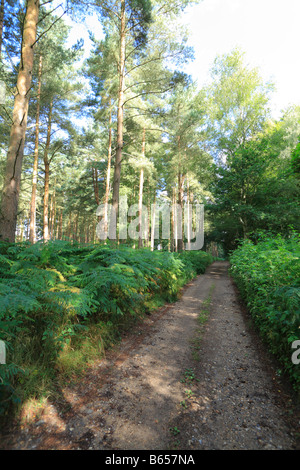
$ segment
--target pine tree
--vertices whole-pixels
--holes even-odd
[[[0,214],[0,239],[12,242],[15,240],[15,234],[17,219],[21,174],[28,114],[29,96],[31,87],[34,56],[34,47],[36,40],[37,30],[37,26],[39,15],[39,0],[28,0],[24,19],[23,38],[20,62],[20,67],[17,82],[17,93],[15,97],[13,116],[13,123],[11,127],[10,139],[6,165],[4,185],[2,195]]]

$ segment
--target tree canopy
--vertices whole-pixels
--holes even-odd
[[[177,204],[182,212],[187,204],[205,204],[205,237],[207,245],[214,242],[227,250],[235,247],[238,239],[248,237],[257,230],[265,229],[287,234],[291,228],[298,229],[299,153],[299,110],[296,106],[285,109],[279,121],[272,119],[269,108],[269,98],[275,86],[263,81],[258,70],[247,65],[245,55],[239,48],[216,58],[212,65],[210,83],[200,89],[184,71],[184,64],[193,59],[193,51],[188,45],[188,32],[178,22],[182,12],[192,1],[129,0],[85,1],[70,0],[59,5],[52,1],[42,4],[35,2],[35,24],[32,35],[26,38],[24,26],[33,5],[28,1],[25,5],[5,0],[1,44],[1,77],[8,91],[5,103],[0,106],[2,184],[5,189],[2,198],[2,239],[35,241],[59,238],[83,242],[96,242],[97,206],[105,204],[104,223],[108,224],[108,207],[111,203],[117,212],[121,196],[139,207],[139,219],[146,206],[149,216],[153,203]],[[83,60],[84,43],[80,40],[70,42],[70,22],[83,25],[87,15],[92,15],[103,33],[100,40],[90,31],[91,49]],[[9,135],[17,122],[12,113],[17,101],[14,95],[20,70],[25,73],[32,61],[32,74],[28,78],[18,124],[25,136],[20,140],[16,137],[12,148]],[[169,241],[162,242],[165,248],[183,250],[186,242],[173,243],[175,214]],[[13,199],[5,195],[12,181],[16,180],[13,205],[8,209],[7,202]],[[138,245],[151,247],[151,216],[149,232]],[[31,58],[24,55],[26,42],[34,53]],[[8,35],[13,26],[14,34]]]

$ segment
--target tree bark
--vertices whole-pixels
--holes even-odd
[[[51,199],[50,220],[50,238],[53,239],[55,235],[54,234],[55,227],[56,211],[56,196],[55,191],[56,183],[56,179],[55,177],[54,188],[53,193]]]
[[[97,168],[92,167],[93,177],[93,183],[95,199],[97,205],[98,207],[100,202],[99,198],[99,194],[98,177],[98,172]]]
[[[70,213],[69,216],[68,224],[67,226],[66,237],[68,241],[71,241],[71,236],[72,220],[72,213]]]
[[[190,246],[191,235],[190,228],[191,224],[190,209],[190,198],[189,185],[188,176],[187,178],[187,225],[186,223],[187,229],[187,250],[190,250]]]
[[[182,174],[181,166],[181,139],[179,135],[178,138],[178,147],[179,157],[178,178],[178,205],[179,205],[181,209],[181,213],[178,217],[178,222],[181,226],[181,233],[178,238],[178,251],[182,251],[184,246],[183,239],[183,233],[184,233],[182,229],[183,225],[183,188],[184,178]],[[180,221],[180,216],[181,215],[181,219]]]
[[[58,234],[57,238],[60,240],[62,240],[63,234],[62,225],[63,227],[63,218],[62,209],[60,209],[59,221],[58,228]]]
[[[3,31],[4,15],[4,0],[1,0],[0,9],[0,59],[1,61],[2,53],[3,35]]]
[[[107,166],[106,183],[105,198],[104,202],[105,206],[104,221],[104,228],[106,236],[107,236],[108,232],[108,202],[109,198],[110,182],[111,167],[112,145],[112,130],[111,126],[112,122],[111,107],[111,101],[110,104],[109,125],[109,132],[108,153],[108,159]]]
[[[140,171],[139,192],[138,210],[139,212],[139,233],[138,248],[142,248],[143,244],[142,233],[142,216],[143,194],[144,174],[144,168],[142,167]],[[143,129],[142,148],[142,160],[144,159],[145,155],[145,128]]]
[[[79,212],[77,212],[76,215],[74,222],[73,229],[72,241],[75,242],[79,241],[78,240],[78,224],[79,216]]]
[[[121,171],[121,167],[123,143],[123,112],[124,100],[125,78],[125,64],[126,42],[126,30],[125,7],[125,0],[121,0],[120,43],[119,72],[119,86],[118,99],[117,122],[117,143],[115,163],[114,171],[112,205],[118,221],[119,203],[119,194]]]
[[[40,55],[39,63],[38,82],[37,107],[36,117],[35,138],[34,162],[33,169],[32,186],[32,190],[30,208],[30,226],[29,241],[34,244],[36,240],[36,202],[37,184],[38,164],[38,160],[39,152],[38,154],[39,138],[39,130],[40,108],[41,85],[42,67],[42,55]]]
[[[176,198],[176,187],[173,187],[172,204],[172,234],[173,232],[172,241],[172,251],[177,252],[178,250],[178,228],[177,217]]]
[[[151,219],[151,251],[154,251],[155,241],[155,235],[156,211],[156,190],[155,188],[154,199],[152,208]]]
[[[44,170],[45,174],[44,189],[44,201],[43,224],[43,237],[44,241],[48,241],[49,239],[49,193],[50,169],[50,162],[48,157],[48,153],[50,145],[51,133],[52,114],[53,108],[53,102],[51,101],[49,109],[47,136],[46,144],[44,154]]]
[[[2,196],[0,215],[0,238],[14,243],[18,210],[20,186],[25,137],[27,125],[29,98],[29,94],[32,81],[32,73],[34,57],[34,44],[36,40],[37,32],[37,25],[40,5],[39,0],[27,0],[27,5],[24,22],[20,66],[17,81],[17,93],[15,97],[13,113],[13,123],[11,129]]]
[[[150,199],[151,191],[149,179],[148,180],[148,186],[147,184],[148,189],[147,194],[147,223],[145,223],[144,232],[145,245],[146,247],[150,247],[150,230],[151,210],[151,201]]]

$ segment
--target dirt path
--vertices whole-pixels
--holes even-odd
[[[226,449],[298,449],[296,440],[299,423],[289,396],[275,377],[273,366],[256,336],[248,324],[249,318],[240,306],[233,283],[227,275],[228,262],[214,262],[204,275],[198,277],[186,287],[180,300],[169,307],[153,314],[123,341],[119,348],[93,367],[84,382],[74,388],[61,390],[61,403],[47,406],[39,421],[15,434],[6,448],[15,449],[99,449],[113,450]],[[200,327],[197,319],[211,294],[208,321]]]

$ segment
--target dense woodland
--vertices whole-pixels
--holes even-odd
[[[288,360],[291,340],[299,339],[299,242],[300,106],[290,106],[283,110],[280,119],[274,120],[269,109],[274,85],[263,81],[258,70],[248,66],[243,51],[236,49],[216,58],[211,69],[211,82],[201,89],[185,71],[185,66],[194,56],[188,44],[188,33],[179,21],[184,8],[197,1],[125,0],[69,0],[64,2],[31,0],[0,0],[0,79],[5,85],[5,98],[0,105],[0,183],[2,190],[0,214],[1,285],[0,338],[7,342],[10,364],[1,367],[2,411],[6,412],[9,403],[48,392],[58,370],[65,375],[72,373],[103,347],[115,340],[127,317],[134,318],[173,298],[184,283],[203,270],[214,258],[232,256],[232,273],[274,352],[282,359],[294,382],[299,388],[299,375]],[[176,238],[173,214],[169,239],[154,239],[152,227],[142,234],[142,212],[146,211],[151,221],[151,205],[176,204],[183,209],[188,204],[203,204],[205,209],[205,243],[202,252],[187,252],[185,239]],[[97,207],[104,204],[103,220],[107,231],[110,205],[118,215],[120,196],[126,196],[129,206],[136,204],[139,230],[137,240],[96,239]],[[79,32],[90,15],[97,20],[103,37],[90,30],[90,50],[82,40],[74,41],[74,29]],[[285,329],[282,338],[281,329],[283,312]],[[276,326],[265,325],[269,317]]]

